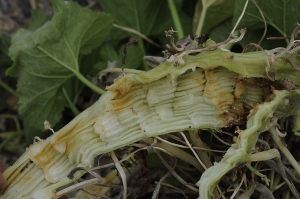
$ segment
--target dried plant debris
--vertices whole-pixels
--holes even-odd
[[[167,59],[163,57],[153,56],[144,56],[144,59],[149,66],[153,68],[159,65]]]

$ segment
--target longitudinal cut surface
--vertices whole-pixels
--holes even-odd
[[[55,133],[47,139],[33,144],[27,150],[16,163],[5,171],[4,177],[8,179],[9,185],[2,193],[2,198],[51,198],[56,189],[71,182],[67,175],[76,167],[91,167],[95,156],[106,153],[143,139],[176,131],[203,129],[216,129],[234,124],[245,123],[246,115],[256,104],[261,102],[270,91],[262,85],[254,85],[255,76],[264,77],[264,71],[256,70],[257,74],[253,73],[249,78],[246,77],[252,69],[252,62],[246,62],[247,58],[245,55],[234,55],[230,56],[231,52],[217,50],[213,52],[204,53],[196,56],[186,56],[186,65],[175,67],[170,63],[166,62],[151,71],[133,75],[129,74],[118,79],[98,101],[91,107],[83,112],[61,130]],[[213,63],[206,61],[217,53],[220,59]],[[264,66],[266,58],[264,53],[259,63]],[[76,179],[83,173],[77,172]],[[231,72],[236,69],[239,73]]]

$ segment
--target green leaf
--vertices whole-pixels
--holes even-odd
[[[172,25],[172,18],[168,6],[167,1],[157,0],[136,0],[116,1],[98,0],[106,13],[108,13],[112,15],[116,23],[123,26],[134,29],[144,34],[148,35],[160,35],[166,30],[170,29]]]
[[[276,48],[279,46],[284,46],[286,45],[285,40],[269,40],[265,38],[277,36],[280,34],[276,29],[272,27],[268,27],[268,29],[265,37],[260,45],[262,48],[268,50]],[[263,35],[264,29],[262,28],[263,29],[258,29],[248,30],[243,39],[239,42],[243,48],[248,44],[251,43],[258,43]],[[252,47],[247,50],[248,51],[256,51],[256,47]]]
[[[108,63],[109,62],[101,61],[97,63],[94,65],[94,68],[99,72],[105,69],[107,69]]]
[[[23,123],[23,132],[25,136],[27,145],[28,146],[33,143],[34,137],[38,135],[39,138],[44,139],[45,139],[51,135],[53,133],[49,130],[45,131],[41,131],[41,125],[43,128],[43,123],[38,127],[40,128],[34,127],[30,125],[25,121]]]
[[[300,12],[296,12],[300,10],[300,5],[298,0],[291,0],[287,1],[277,0],[269,0],[267,1],[256,1],[256,2],[263,13],[265,17],[267,23],[275,28],[279,32],[284,36],[291,35],[293,29],[297,26],[297,22],[299,22],[300,16]],[[238,28],[244,28],[251,29],[264,28],[263,18],[259,12],[258,8],[254,5],[252,1],[249,1],[246,11],[243,17],[238,26]],[[246,1],[236,1],[234,15],[233,24],[235,24],[242,12],[245,2]]]
[[[192,1],[177,0],[175,2],[180,19],[185,35],[192,34],[192,21],[191,17],[194,11],[191,7],[195,4],[190,5]],[[147,33],[142,32],[143,34],[147,34],[147,36],[157,36],[161,42],[161,37],[166,38],[163,31],[169,30],[172,26],[174,30],[174,25],[170,11],[165,2],[162,6],[161,10],[163,10],[166,12],[159,14],[164,16],[164,23],[163,25],[159,19],[153,19],[154,16],[152,16],[148,19],[156,21],[153,24],[157,23],[160,25],[156,27],[156,31]],[[115,47],[121,40],[133,35],[132,33],[124,32],[123,30],[116,28],[112,28],[108,38],[110,43]],[[132,16],[132,13],[129,12],[119,17],[121,21],[116,21],[119,25],[126,26],[127,24],[123,18],[126,17],[130,20],[135,20],[135,16]],[[108,5],[108,10],[104,10],[107,12],[115,16],[117,11],[109,8],[113,5]],[[130,26],[137,31],[138,24]],[[145,21],[138,21],[141,23],[149,23],[146,18]],[[124,9],[118,12],[124,13]],[[102,0],[98,0],[102,4],[103,4]],[[116,9],[120,9],[120,7],[116,6]],[[168,41],[169,43],[169,39],[165,39]],[[122,2],[125,3],[127,2]]]
[[[118,62],[116,64],[117,67],[121,68],[123,55],[123,45],[119,50],[119,52],[115,51],[113,47],[111,45],[107,44],[103,46],[100,53],[100,56],[102,59],[101,63],[102,62],[108,63],[108,61],[112,62],[114,61]],[[143,58],[143,54],[141,50],[138,46],[137,46],[132,45],[127,47],[127,52],[125,66],[127,68],[136,69],[141,65]]]
[[[127,52],[126,59],[125,68],[137,69],[142,63],[143,57],[144,55],[141,50],[138,46],[130,46],[128,47],[127,48]],[[119,51],[119,56],[122,57],[123,57],[123,47],[121,47]],[[120,65],[116,65],[119,67],[121,67],[121,62],[120,60]]]
[[[106,43],[101,49],[100,53],[100,57],[106,62],[109,61],[113,62],[111,61],[116,61],[120,63],[120,58],[116,50],[110,45]]]
[[[33,32],[22,29],[18,31],[12,40],[12,45],[10,49],[9,54],[14,62],[13,66],[7,70],[7,75],[19,77],[18,86],[17,90],[21,95],[19,102],[19,113],[31,126],[40,128],[47,119],[53,126],[60,120],[62,111],[66,105],[66,100],[62,91],[62,87],[69,78],[75,76],[92,88],[96,87],[81,75],[78,60],[80,53],[88,53],[93,49],[101,45],[112,26],[112,18],[106,14],[98,14],[87,9],[81,7],[75,3],[69,1],[53,0],[54,15],[51,21],[46,23],[42,26]]]
[[[212,28],[225,21],[231,17],[233,16],[234,6],[234,4],[235,0],[219,0],[215,1],[207,1],[207,4],[210,5],[206,12],[206,13],[203,26],[202,33],[207,34]],[[195,34],[197,28],[200,17],[203,10],[203,8],[202,1],[199,0],[196,6],[194,15],[193,26],[193,31]],[[213,4],[210,3],[212,2]]]
[[[51,19],[51,16],[46,15],[45,13],[40,10],[32,10],[31,13],[32,17],[31,17],[28,29],[29,30],[33,31],[37,29],[43,25],[44,24]]]
[[[217,42],[221,42],[227,39],[232,29],[232,17],[221,24],[212,29],[209,34],[210,38]],[[286,45],[284,40],[276,40],[278,41],[272,40],[267,40],[266,38],[276,36],[279,34],[277,30],[271,27],[269,27],[264,40],[262,42],[260,45],[263,49],[267,49],[268,50],[273,49],[279,46],[284,46]],[[258,43],[263,35],[264,29],[252,29],[248,30],[242,40],[237,43],[241,45],[242,48],[251,43]],[[250,47],[246,50],[249,51],[257,51],[256,47]]]
[[[211,31],[209,33],[209,37],[213,40],[218,43],[226,40],[229,36],[232,29],[232,18],[229,19],[225,21],[221,24],[211,29]]]
[[[83,75],[87,77],[88,76],[95,76],[99,71],[95,69],[94,65],[99,62],[100,58],[99,56],[99,52],[102,48],[103,45],[100,45],[102,46],[95,48],[97,49],[93,49],[91,53],[87,54],[82,54],[79,59],[80,66],[80,70]]]

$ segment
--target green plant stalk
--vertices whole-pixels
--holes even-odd
[[[76,84],[75,87],[77,92],[76,93],[72,103],[75,104],[77,102],[80,95],[85,86],[84,84],[79,84],[80,81],[78,80],[76,80]]]
[[[290,191],[289,190],[285,190],[283,194],[283,199],[290,199],[291,198],[290,195]]]
[[[200,17],[197,27],[195,35],[201,35],[204,24],[205,16],[206,16],[207,8],[203,6],[203,7]]]
[[[7,132],[1,132],[0,137],[2,139],[6,139],[10,137],[12,135],[16,136],[21,135],[21,131],[11,131]]]
[[[37,49],[38,49],[50,57],[58,63],[63,66],[70,71],[82,82],[88,87],[95,92],[101,95],[105,93],[105,91],[100,88],[99,87],[95,85],[87,79],[80,73],[78,64],[76,63],[75,67],[73,68],[65,64],[59,60],[55,59],[57,58],[55,57],[48,52],[42,48],[38,46]],[[73,76],[72,74],[69,76]]]
[[[180,19],[178,15],[178,14],[175,3],[174,4],[174,0],[168,0],[169,7],[171,12],[172,17],[176,32],[177,36],[177,39],[180,39],[184,37],[184,33]]]
[[[21,133],[21,131],[16,131],[18,132],[5,132],[10,134],[9,135],[5,140],[0,143],[0,152],[4,146],[11,140],[14,138],[15,138],[16,135],[20,135]]]
[[[76,71],[74,71],[75,76],[88,87],[95,92],[101,95],[105,93],[105,91],[94,84],[83,76],[80,72]]]
[[[268,187],[269,185],[270,180],[267,178],[267,176],[261,173],[251,166],[251,163],[247,162],[246,164],[247,168],[253,172],[255,174],[260,177],[261,177],[261,180],[265,182],[267,185]]]
[[[19,123],[18,116],[10,114],[2,114],[1,113],[0,118],[9,118],[14,120],[16,127],[17,131],[20,132],[21,130],[20,121]]]
[[[15,90],[11,88],[2,81],[0,81],[0,86],[6,90],[6,91],[19,98],[20,98],[20,94],[15,91]]]
[[[300,166],[293,156],[287,148],[288,147],[284,146],[279,136],[276,131],[276,127],[272,127],[270,130],[271,135],[274,141],[277,145],[280,150],[291,164],[294,168],[296,172],[297,172],[299,176],[300,174]]]
[[[195,35],[201,35],[204,24],[205,19],[208,8],[214,3],[217,1],[215,0],[203,0],[201,1],[202,3],[202,10],[199,21],[197,27]],[[200,0],[199,1],[200,3]]]
[[[79,80],[76,79],[75,82],[75,86],[74,86],[76,91],[77,91],[75,94],[75,95],[72,102],[73,104],[77,104],[76,103],[80,94],[82,90],[83,87],[84,89],[84,85],[81,85],[81,89],[79,86]]]
[[[156,43],[149,38],[145,35],[138,31],[127,27],[121,26],[117,24],[113,24],[113,27],[118,28],[127,32],[132,33],[135,35],[138,35],[136,36],[140,37],[149,43],[159,48],[165,49],[164,48],[164,47]]]
[[[274,180],[275,172],[276,171],[272,170],[271,171],[269,174],[269,178],[267,179],[270,179],[270,189],[272,192],[272,187],[274,187]]]
[[[62,88],[65,98],[66,98],[70,108],[75,116],[79,115],[80,113],[80,112],[73,103],[69,97],[69,96],[64,87]]]
[[[276,173],[275,172],[275,176],[273,182],[273,186],[270,187],[270,189],[273,193],[274,192],[276,188],[280,183],[282,180],[282,176],[280,174]]]
[[[295,136],[299,136],[300,138],[300,132],[295,131],[294,134]]]

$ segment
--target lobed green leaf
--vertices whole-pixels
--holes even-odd
[[[144,1],[136,0],[116,1],[112,1],[98,0],[106,12],[112,15],[116,23],[123,26],[136,30],[148,36],[153,35],[159,35],[165,31],[169,29],[172,24],[172,20],[170,12],[168,6],[167,1],[155,0],[142,0]]]
[[[40,10],[32,10],[31,13],[32,17],[31,17],[28,29],[29,30],[33,31],[37,29],[47,22],[47,21],[51,20],[51,16],[46,15],[45,13]]]
[[[300,14],[299,9],[300,11],[300,5],[298,0],[291,0],[287,1],[277,0],[270,0],[268,1],[256,1],[257,5],[261,10],[264,15],[267,24],[272,26],[284,36],[290,35],[295,27],[297,26],[297,22],[299,22]],[[251,29],[264,28],[263,19],[258,9],[252,1],[249,1],[246,11],[243,17],[238,26],[238,28],[247,28]],[[233,24],[235,24],[242,12],[245,2],[246,1],[236,1],[234,15]]]
[[[17,90],[21,95],[19,102],[19,113],[29,124],[35,127],[41,127],[44,121],[47,120],[53,125],[57,123],[61,117],[61,113],[66,105],[66,100],[62,88],[67,80],[74,76],[80,76],[80,70],[78,62],[78,58],[80,54],[87,54],[93,49],[101,45],[112,26],[112,18],[106,14],[98,14],[81,7],[75,3],[57,0],[53,0],[54,14],[52,20],[44,24],[44,25],[32,32],[31,31],[22,29],[18,31],[12,40],[12,45],[9,51],[10,56],[14,62],[13,66],[7,70],[7,75],[19,77],[18,86]]]

